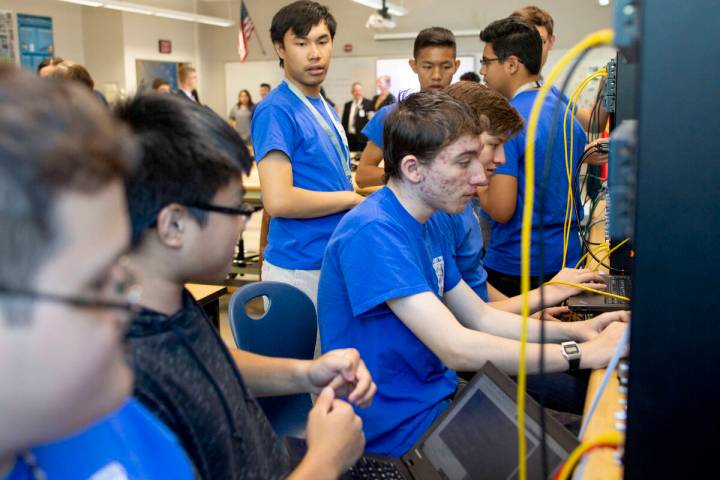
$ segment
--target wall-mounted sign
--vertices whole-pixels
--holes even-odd
[[[172,52],[172,42],[169,40],[161,40],[163,39],[159,40],[159,53],[166,54],[171,54]]]

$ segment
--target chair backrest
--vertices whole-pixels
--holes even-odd
[[[317,320],[315,308],[310,298],[297,288],[280,282],[262,281],[243,286],[233,293],[229,303],[229,317],[231,329],[237,346],[252,353],[276,357],[285,357],[301,359],[312,359],[317,333]],[[247,314],[245,306],[252,299],[265,296],[266,312],[260,318],[254,319]]]
[[[233,293],[229,305],[229,321],[237,347],[250,352],[269,356],[302,359],[313,359],[317,330],[317,324],[315,307],[311,299],[297,288],[280,282],[262,281],[243,286]],[[298,437],[304,436],[308,413],[312,407],[311,395],[305,394],[287,396],[258,398],[259,402],[278,437],[279,443],[286,435]],[[247,314],[245,306],[252,298],[267,297],[265,314],[255,320]]]

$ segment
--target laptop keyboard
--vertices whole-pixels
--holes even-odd
[[[630,298],[632,290],[630,277],[616,276],[611,276],[606,279],[609,280],[607,287],[607,292]],[[604,299],[606,304],[614,304],[627,303],[626,301],[611,297],[606,296]]]
[[[392,463],[365,457],[361,457],[359,461],[342,477],[355,480],[367,479],[396,480],[403,480],[404,478],[398,468]]]

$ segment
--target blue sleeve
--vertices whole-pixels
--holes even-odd
[[[509,175],[517,178],[519,174],[520,163],[524,156],[525,134],[524,131],[511,139],[503,145],[505,157],[505,164],[498,166],[496,173],[499,174]]]
[[[387,107],[383,107],[378,111],[362,130],[362,134],[375,144],[382,149],[384,145],[383,142],[383,131],[385,119],[389,111]]]
[[[290,116],[287,111],[271,104],[267,105],[260,104],[252,118],[251,125],[251,135],[254,151],[254,155],[257,162],[261,161],[270,151],[277,150],[282,152],[290,159],[292,159],[294,140],[296,138],[295,123]]]
[[[411,243],[404,232],[396,226],[380,222],[372,222],[359,230],[349,242],[340,249],[338,263],[347,287],[353,314],[356,318],[389,300],[432,290],[417,262],[417,256],[411,247]]]

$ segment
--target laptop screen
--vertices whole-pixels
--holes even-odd
[[[481,478],[485,480],[509,480],[518,478],[516,402],[486,374],[480,374],[466,389],[449,412],[435,427],[420,446],[421,452],[443,478],[454,480]],[[526,412],[527,467],[529,479],[542,479],[542,472],[539,423]],[[570,453],[546,431],[548,469],[553,472]]]

